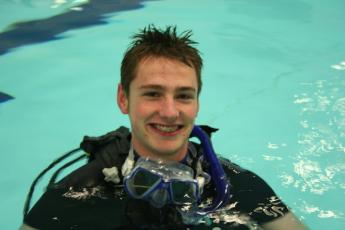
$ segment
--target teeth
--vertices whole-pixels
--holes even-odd
[[[155,127],[156,128],[161,131],[166,132],[173,132],[177,130],[178,128],[178,126],[170,126],[158,125],[154,125]]]

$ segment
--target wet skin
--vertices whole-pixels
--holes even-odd
[[[118,88],[117,102],[122,113],[129,115],[132,132],[132,143],[135,150],[142,156],[156,159],[171,160],[182,160],[187,152],[188,144],[188,138],[191,132],[199,109],[198,94],[198,86],[196,72],[193,68],[181,62],[164,58],[151,57],[142,60],[138,65],[136,75],[130,86],[129,95],[126,94],[120,84]]]

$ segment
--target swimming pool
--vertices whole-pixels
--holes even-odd
[[[131,34],[149,23],[161,26],[176,24],[180,31],[191,28],[202,52],[205,64],[203,75],[204,87],[201,96],[201,106],[198,123],[221,128],[214,138],[216,150],[233,161],[256,172],[265,179],[304,222],[312,229],[343,229],[345,225],[344,193],[345,189],[345,108],[345,13],[345,2],[338,0],[317,3],[311,0],[270,0],[252,1],[246,0],[210,1],[183,0],[145,1],[108,1],[104,0],[84,1],[0,0],[0,97],[0,151],[4,159],[1,161],[2,229],[13,229],[21,224],[21,211],[28,188],[34,177],[56,157],[78,145],[83,135],[100,135],[128,122],[116,108],[114,97],[119,76],[119,64]]]

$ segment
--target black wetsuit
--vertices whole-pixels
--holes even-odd
[[[137,229],[212,229],[216,227],[223,229],[253,229],[258,225],[271,221],[284,215],[289,211],[285,204],[278,198],[266,182],[255,174],[238,166],[227,160],[221,159],[224,170],[231,184],[231,198],[228,203],[223,209],[209,215],[201,224],[194,226],[187,226],[182,223],[180,214],[173,205],[167,205],[160,209],[155,208],[145,201],[133,199],[127,196],[123,189],[122,183],[116,184],[104,180],[102,169],[114,166],[120,169],[129,152],[130,134],[125,129],[121,128],[110,135],[108,134],[82,143],[81,147],[89,153],[102,152],[97,154],[93,154],[89,163],[76,170],[61,181],[49,187],[39,200],[25,217],[24,222],[28,225],[43,230],[63,230],[67,229],[90,230]],[[214,190],[211,183],[204,187],[203,200],[205,203],[212,198]],[[197,144],[193,144],[198,150],[203,151]],[[207,162],[203,167],[208,167]]]

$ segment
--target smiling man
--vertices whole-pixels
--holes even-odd
[[[202,60],[190,37],[190,30],[178,35],[174,26],[161,29],[150,26],[133,36],[133,42],[124,55],[121,68],[121,81],[118,86],[117,103],[122,113],[128,115],[131,126],[131,133],[127,128],[123,127],[100,137],[85,137],[80,148],[88,153],[89,162],[60,181],[55,183],[56,173],[50,182],[45,193],[28,213],[26,205],[23,229],[95,229],[99,230],[122,229],[257,229],[295,230],[305,229],[264,180],[252,172],[244,169],[226,159],[220,158],[215,154],[210,140],[211,134],[217,130],[208,126],[196,126],[194,123],[199,110],[199,96],[202,84],[201,79]],[[190,142],[189,137],[196,137],[201,143]]]
[[[141,60],[137,67],[136,76],[130,85],[128,93],[120,83],[118,90],[118,104],[122,112],[129,115],[132,131],[132,143],[134,148],[141,156],[171,160],[181,161],[186,155],[188,146],[188,139],[194,125],[194,121],[197,115],[199,107],[198,98],[198,84],[194,68],[176,60],[172,60],[162,57],[156,57],[150,56]]]

